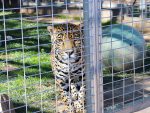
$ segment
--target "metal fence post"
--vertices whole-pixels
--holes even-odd
[[[103,78],[102,74],[101,51],[101,42],[102,36],[101,27],[102,29],[101,22],[101,0],[84,0],[84,24],[85,46],[86,64],[86,73],[87,81],[86,85],[87,89],[86,94],[87,99],[86,100],[87,109],[87,113],[103,113]]]

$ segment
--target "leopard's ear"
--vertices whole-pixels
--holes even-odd
[[[55,27],[53,26],[48,26],[47,29],[49,31],[52,43],[53,41],[54,43],[55,38],[54,34],[57,32]]]
[[[53,26],[48,26],[47,29],[48,30],[50,34],[56,33],[56,28]]]

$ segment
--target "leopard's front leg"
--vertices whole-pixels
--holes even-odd
[[[76,113],[85,113],[85,85],[82,84],[78,92],[78,97],[77,101],[74,102],[74,105],[76,109]]]

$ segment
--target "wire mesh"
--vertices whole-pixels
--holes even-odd
[[[149,40],[149,29],[150,7],[149,0],[76,0],[1,0],[0,3],[0,97],[0,112],[13,113],[36,113],[40,112],[45,113],[110,113],[127,113],[134,112],[149,106],[150,104],[149,89],[150,85],[149,80],[150,65]]]
[[[104,66],[103,64],[103,76],[104,82],[103,80],[104,96],[104,112],[109,113],[121,113],[134,112],[148,106],[149,96],[145,92],[149,92],[145,86],[149,87],[148,81],[149,77],[148,76],[149,70],[147,65],[149,60],[148,55],[148,44],[149,42],[148,37],[144,36],[149,32],[145,30],[147,25],[148,27],[148,22],[149,18],[147,16],[149,13],[147,9],[148,9],[148,1],[141,0],[129,1],[110,1],[112,0],[106,2],[110,4],[110,5],[106,7],[106,5],[103,5],[102,10],[111,10],[113,15],[106,17],[111,19],[111,20],[107,25],[109,29],[107,29],[105,23],[103,26],[103,33],[109,33],[111,34],[106,35],[106,37],[111,39],[109,39],[105,40],[105,35],[103,34],[103,39],[105,42],[103,46],[105,47],[103,51],[102,49],[102,54],[106,56],[103,57]],[[134,39],[135,31],[136,30],[141,38],[140,42],[136,42],[138,37],[138,35],[136,35],[136,39]],[[129,26],[132,28],[130,29],[125,27]],[[120,44],[117,42],[121,41],[121,43]],[[128,45],[124,44],[126,43],[130,44]],[[137,47],[139,51],[137,53]],[[105,17],[102,17],[102,21],[103,19]],[[105,0],[103,4],[105,4]],[[140,55],[140,57],[136,57]],[[118,13],[115,12],[118,11]],[[140,46],[141,43],[141,48]]]

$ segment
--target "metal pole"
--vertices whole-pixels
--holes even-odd
[[[86,67],[86,81],[87,79],[86,86],[87,90],[86,94],[87,99],[86,100],[87,109],[87,113],[103,113],[103,85],[102,66],[101,58],[102,59],[100,51],[101,51],[101,44],[102,36],[101,27],[102,29],[101,22],[101,16],[100,18],[101,12],[101,0],[84,0],[84,32],[85,38],[84,36],[85,42],[85,53],[86,59],[85,59],[87,64]]]
[[[140,0],[140,10],[142,10],[142,11],[146,9],[146,5],[145,2],[146,4],[145,0]]]

